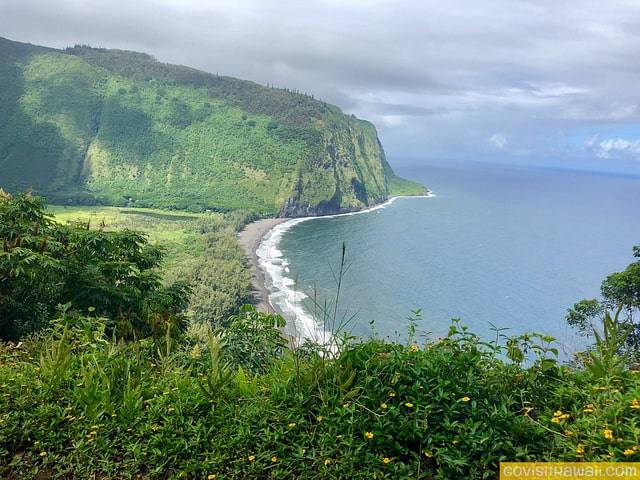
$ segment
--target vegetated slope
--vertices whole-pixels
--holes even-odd
[[[30,188],[49,197],[52,202],[147,206],[196,210],[249,208],[265,213],[293,216],[330,213],[358,209],[381,201],[394,192],[420,193],[423,186],[397,178],[386,160],[374,126],[310,96],[232,78],[205,73],[191,68],[160,63],[147,54],[78,46],[61,51],[0,39],[0,186],[13,192]]]

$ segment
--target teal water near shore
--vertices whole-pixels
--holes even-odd
[[[406,334],[408,316],[413,309],[422,308],[423,316],[417,328],[434,336],[445,335],[452,318],[461,318],[463,323],[486,338],[493,338],[492,324],[515,333],[538,331],[558,337],[567,353],[580,344],[563,320],[568,307],[583,297],[597,297],[601,280],[609,273],[620,270],[632,261],[631,247],[640,243],[640,178],[558,170],[518,168],[477,164],[470,166],[429,166],[400,169],[400,175],[423,182],[437,195],[432,198],[402,198],[368,213],[294,222],[277,226],[280,230],[264,244],[279,253],[277,262],[271,264],[268,283],[273,300],[291,322],[308,326],[317,304],[334,298],[336,289],[335,274],[339,263],[342,242],[346,244],[348,269],[344,277],[338,319],[353,318],[349,327],[354,335],[369,335],[373,320],[377,334],[402,339]]]

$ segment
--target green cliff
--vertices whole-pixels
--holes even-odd
[[[0,39],[0,186],[11,192],[30,188],[57,203],[129,205],[193,210],[250,208],[264,213],[290,216],[331,213],[359,209],[382,201],[395,190],[419,193],[424,187],[397,178],[386,161],[374,125],[344,114],[336,107],[302,94],[159,62],[147,54],[126,51],[98,49],[81,46],[58,50]]]

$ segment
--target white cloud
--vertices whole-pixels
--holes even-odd
[[[530,82],[529,85],[531,94],[538,97],[564,97],[574,95],[583,95],[591,93],[591,89],[569,85],[562,83],[554,83],[550,82],[540,83]]]
[[[585,143],[585,147],[589,150],[593,151],[597,157],[602,159],[625,158],[640,160],[640,139],[633,140],[629,140],[622,138],[609,138],[599,141],[597,135],[588,139]]]
[[[501,150],[507,147],[507,140],[506,136],[502,134],[496,133],[497,134],[493,134],[489,139],[489,142],[496,148]]]

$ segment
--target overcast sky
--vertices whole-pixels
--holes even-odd
[[[640,173],[640,0],[485,0],[481,1],[427,0],[319,0],[311,2],[288,0],[48,0],[0,0],[0,36],[49,46],[62,47],[79,43],[149,52],[162,61],[189,65],[208,71],[306,91],[340,106],[344,110],[375,122],[392,164],[424,160],[449,161],[481,160],[624,171]]]

